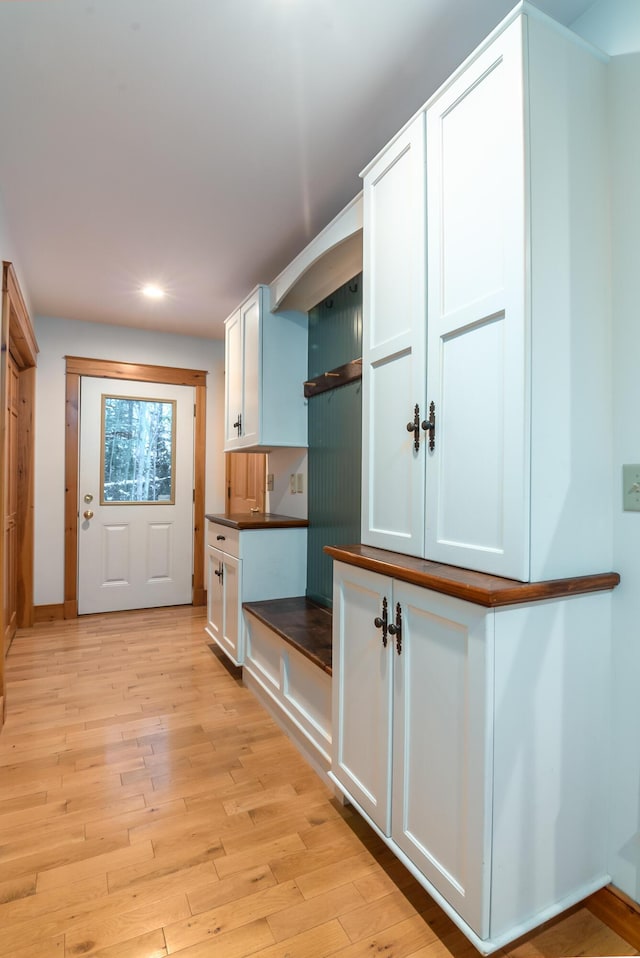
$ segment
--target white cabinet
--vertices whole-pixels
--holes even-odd
[[[610,593],[602,592],[489,608],[385,575],[338,561],[334,566],[333,649],[333,780],[482,953],[489,953],[606,884],[606,731]],[[389,626],[386,647],[382,638],[385,601]]]
[[[269,313],[269,287],[259,286],[225,322],[225,451],[282,446],[304,447],[307,443],[307,419],[303,385],[307,375],[307,316],[297,312]]]
[[[241,615],[242,567],[240,560],[219,549],[207,546],[207,632],[236,665],[240,664],[242,654],[240,620]]]
[[[473,55],[364,174],[364,243],[370,254],[365,289],[363,357],[368,357],[369,379],[364,382],[363,408],[369,410],[365,425],[363,499],[363,543],[526,581],[595,572],[611,566],[608,417],[610,404],[605,63],[581,41],[525,5],[525,13],[514,14]],[[377,340],[382,304],[391,328],[412,328],[382,355]],[[434,402],[435,434],[419,429],[419,450],[406,428],[418,404],[420,428]],[[408,157],[426,153],[422,179]],[[426,255],[414,262],[413,253],[426,247]],[[388,178],[389,197],[382,188]]]
[[[297,526],[277,526],[239,529],[231,525],[209,519],[207,534],[207,633],[237,666],[243,664],[245,653],[245,631],[242,609],[243,602],[290,597],[304,594],[306,586],[306,528]],[[256,527],[260,519],[248,520]]]

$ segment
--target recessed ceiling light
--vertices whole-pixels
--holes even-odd
[[[165,295],[165,290],[155,284],[148,284],[143,287],[141,291],[144,296],[151,299],[162,299]]]

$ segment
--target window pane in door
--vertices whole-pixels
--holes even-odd
[[[163,504],[175,504],[175,400],[152,400],[106,395],[102,395],[102,433],[101,504]]]

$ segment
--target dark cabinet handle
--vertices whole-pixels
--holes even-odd
[[[424,431],[429,432],[429,450],[433,451],[435,447],[435,429],[436,425],[435,412],[435,404],[432,400],[429,407],[429,419],[422,422],[421,426]]]
[[[406,426],[407,432],[413,432],[414,436],[414,447],[415,451],[419,451],[420,439],[420,426],[419,405],[416,403],[414,410],[414,417],[413,421],[409,421]]]
[[[241,436],[242,422],[242,418],[241,414],[238,414],[238,416],[237,421],[233,423],[233,428],[237,428],[238,436]]]
[[[387,638],[388,626],[388,606],[386,597],[383,597],[382,606],[382,617],[377,616],[374,620],[374,626],[378,629],[382,629],[382,639],[383,645],[386,649],[388,640]]]
[[[219,569],[218,570],[214,570],[214,574],[219,577],[219,581],[221,585],[223,584],[224,572],[224,567],[221,562],[219,565]]]
[[[395,623],[388,624],[388,633],[396,638],[396,650],[398,655],[400,655],[402,651],[402,616],[400,603],[397,603],[396,610]]]
[[[216,538],[217,541],[224,541],[226,537],[223,535],[217,535]]]

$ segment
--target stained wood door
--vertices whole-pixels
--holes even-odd
[[[17,608],[18,602],[17,589],[18,547],[18,432],[19,410],[19,370],[13,358],[10,354],[7,363],[6,408],[6,454],[4,491],[5,501],[4,514],[5,518],[4,531],[4,643],[5,655],[16,631],[17,625]]]
[[[233,514],[251,512],[264,513],[265,506],[266,455],[255,453],[226,453],[225,462],[227,498],[226,514]]]
[[[78,610],[80,614],[191,603],[192,598],[193,503],[194,445],[193,387],[84,377],[81,387]],[[171,445],[161,472],[152,472],[155,489],[147,485],[148,477],[137,471],[138,451],[150,434],[139,426],[143,416],[152,416],[159,405],[169,406],[173,435],[165,442]],[[131,412],[131,423],[125,418],[112,427],[108,423],[108,403],[122,404]],[[119,445],[126,447],[129,465],[125,471],[108,472],[108,460],[120,454]],[[135,487],[133,495],[129,496],[129,487]],[[172,475],[166,484],[168,469]]]

